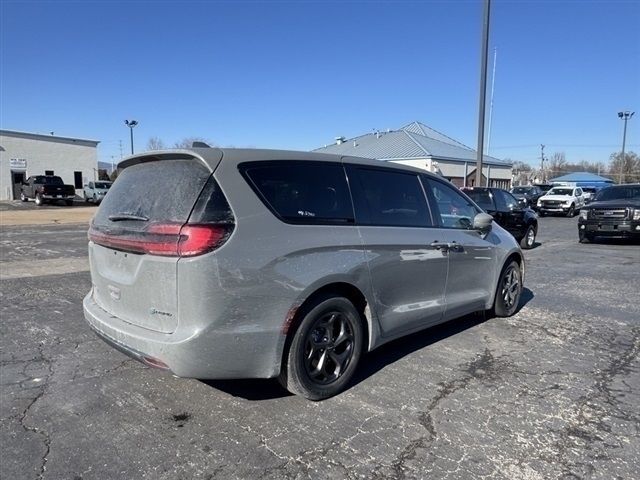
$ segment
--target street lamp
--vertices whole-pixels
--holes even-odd
[[[127,125],[130,129],[131,154],[133,155],[134,154],[133,133],[133,128],[139,123],[135,120],[125,120],[125,125]]]
[[[623,171],[625,163],[625,153],[626,137],[627,121],[632,118],[635,112],[624,111],[626,112],[618,112],[618,117],[624,121],[623,139],[622,146],[622,150],[620,170],[620,174],[619,183],[623,184]]]

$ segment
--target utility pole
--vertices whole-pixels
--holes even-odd
[[[487,143],[486,154],[490,155],[491,134],[492,126],[492,115],[494,103],[494,98],[495,76],[496,71],[497,51],[497,47],[494,50],[494,55],[492,71],[491,90],[490,98],[489,121],[487,137]]]
[[[618,112],[618,117],[624,121],[623,139],[622,148],[622,154],[621,159],[619,179],[619,183],[622,184],[624,178],[623,174],[625,163],[625,153],[626,139],[627,121],[632,118],[635,112],[624,111],[626,112]]]
[[[546,183],[545,180],[544,161],[545,161],[544,152],[545,145],[541,144],[541,171],[542,183]]]
[[[476,177],[475,186],[482,186],[482,167],[484,147],[484,128],[485,114],[486,92],[487,70],[487,63],[489,32],[490,10],[490,0],[484,0],[483,28],[482,31],[481,56],[480,90],[479,101],[479,117],[477,154]]]

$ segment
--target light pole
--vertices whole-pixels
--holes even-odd
[[[487,60],[489,37],[490,7],[490,0],[484,0],[482,37],[481,43],[480,82],[479,109],[478,134],[476,169],[476,177],[475,186],[482,186],[483,150],[484,152],[484,127],[485,115],[487,64]],[[487,183],[489,184],[490,180],[488,171]]]
[[[132,156],[134,153],[133,132],[133,128],[139,123],[135,120],[125,120],[125,125],[127,125],[130,129],[130,133],[131,151]]]
[[[625,155],[626,137],[627,121],[632,118],[635,112],[624,111],[626,112],[618,112],[618,117],[624,121],[623,137],[622,148],[620,171],[619,183],[622,184],[623,182],[623,174],[625,162]]]

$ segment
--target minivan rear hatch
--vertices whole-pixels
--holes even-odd
[[[124,168],[101,204],[92,222],[89,232],[89,252],[94,300],[104,310],[125,322],[162,333],[172,333],[178,325],[177,284],[177,264],[181,257],[204,253],[226,230],[218,230],[210,225],[197,225],[187,224],[202,194],[211,196],[212,172],[211,167],[198,158],[187,155],[164,157],[158,155],[140,158],[138,163],[127,160]]]

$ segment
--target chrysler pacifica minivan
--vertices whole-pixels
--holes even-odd
[[[277,378],[292,392],[316,401],[336,394],[346,387],[363,355],[390,340],[472,312],[490,311],[499,316],[511,316],[518,307],[524,276],[524,260],[517,242],[457,188],[440,177],[410,167],[367,159],[291,151],[196,148],[187,150],[153,152],[129,157],[119,164],[120,174],[99,208],[89,229],[89,252],[92,286],[83,303],[86,320],[96,333],[110,345],[151,366],[168,370],[179,377],[210,378]]]

